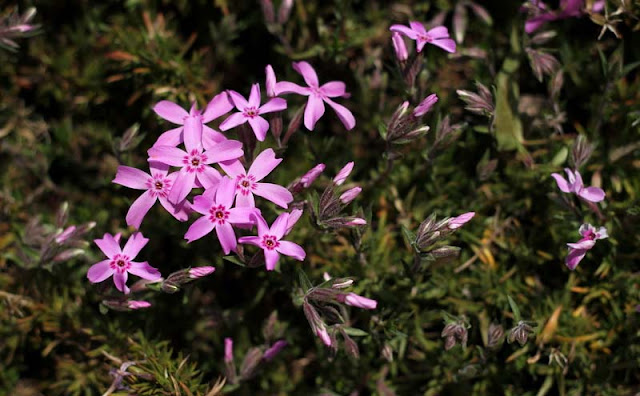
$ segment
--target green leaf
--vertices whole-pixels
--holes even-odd
[[[245,263],[241,262],[238,257],[234,255],[230,255],[228,256],[224,256],[223,259],[227,261],[242,267],[246,267]]]
[[[566,160],[568,156],[568,148],[563,146],[553,158],[550,163],[555,166],[559,166],[563,164]]]
[[[512,297],[508,295],[507,297],[510,306],[515,318],[515,321],[518,322],[521,320],[521,314],[519,309],[516,303],[512,298]]]
[[[358,337],[362,336],[366,336],[369,334],[368,333],[360,329],[349,327],[344,327],[343,329],[348,335]]]
[[[313,286],[306,274],[302,269],[298,268],[297,269],[298,277],[301,288],[306,291],[312,288],[313,288]]]

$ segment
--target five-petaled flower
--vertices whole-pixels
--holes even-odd
[[[226,139],[221,133],[209,127],[205,124],[229,112],[233,107],[226,92],[217,95],[211,100],[203,111],[198,110],[194,102],[189,112],[188,112],[178,105],[172,102],[164,100],[159,102],[154,106],[153,110],[162,118],[180,126],[180,127],[169,130],[160,135],[154,146],[171,146],[175,147],[184,142],[185,146],[194,147],[201,145],[206,149]]]
[[[177,175],[176,173],[168,174],[169,166],[158,162],[150,162],[150,174],[138,169],[126,166],[119,166],[113,182],[131,188],[141,190],[146,190],[140,197],[133,202],[126,216],[127,225],[132,226],[139,229],[144,217],[156,201],[159,200],[162,206],[172,215],[177,219],[181,221],[186,221],[188,217],[188,203],[186,202],[177,206],[168,201],[168,196]]]
[[[254,160],[247,172],[243,166],[238,160],[220,163],[220,165],[227,174],[236,181],[236,205],[240,207],[255,207],[254,194],[264,198],[286,209],[289,203],[293,200],[292,194],[286,188],[276,184],[259,182],[265,177],[275,169],[275,168],[283,159],[275,159],[275,152],[270,148],[261,152]]]
[[[605,193],[601,188],[595,187],[584,187],[583,181],[579,171],[573,171],[565,167],[565,171],[568,177],[568,181],[558,173],[553,173],[551,176],[555,179],[560,190],[566,193],[574,193],[584,200],[592,202],[601,202],[605,197]]]
[[[194,187],[203,187],[207,189],[215,188],[221,179],[220,173],[209,165],[215,163],[235,159],[243,155],[242,143],[234,140],[226,140],[215,144],[208,150],[203,149],[202,144],[192,145],[189,141],[185,140],[186,151],[173,146],[156,146],[148,149],[149,161],[155,161],[181,168],[174,182],[168,197],[169,201],[175,204],[180,204]]]
[[[598,230],[590,224],[584,224],[580,227],[579,232],[582,237],[577,243],[568,243],[569,253],[566,258],[566,265],[570,270],[574,270],[585,256],[587,251],[594,247],[597,239],[604,239],[608,237],[607,229],[601,226]]]
[[[229,89],[228,94],[230,99],[234,105],[240,112],[232,114],[220,124],[220,130],[225,131],[245,123],[249,123],[256,137],[260,141],[264,141],[267,132],[269,128],[269,122],[260,115],[284,110],[288,107],[285,100],[281,98],[271,98],[268,102],[261,106],[260,105],[261,100],[260,87],[257,82],[252,87],[248,102],[242,95],[235,91]]]
[[[229,254],[232,251],[236,251],[237,242],[234,229],[231,224],[248,224],[252,223],[251,215],[258,211],[254,208],[232,208],[233,200],[236,188],[234,181],[227,177],[223,177],[217,189],[209,189],[202,195],[195,197],[192,208],[203,216],[194,222],[188,230],[185,236],[189,243],[193,241],[201,238],[215,229],[219,240],[225,254]]]
[[[156,268],[152,267],[146,262],[136,262],[132,261],[149,240],[143,236],[139,231],[130,236],[123,249],[119,246],[120,234],[113,235],[109,234],[104,234],[103,238],[94,241],[100,249],[108,258],[95,264],[89,268],[87,276],[91,283],[98,283],[103,281],[113,275],[113,280],[115,285],[118,290],[128,295],[130,291],[126,284],[129,272],[144,279],[154,281],[161,278],[161,274]]]
[[[325,111],[324,102],[333,108],[336,114],[347,130],[353,129],[356,123],[354,116],[347,108],[335,102],[329,98],[342,97],[348,97],[345,83],[340,81],[330,81],[320,86],[316,72],[308,62],[302,61],[293,63],[293,69],[301,75],[309,87],[303,87],[291,82],[283,81],[275,83],[275,93],[279,95],[284,94],[294,93],[308,97],[304,115],[304,125],[309,130],[313,130],[318,120],[321,118]]]
[[[257,225],[258,236],[239,237],[238,242],[245,244],[252,244],[261,248],[264,252],[266,267],[268,271],[274,270],[278,261],[280,254],[283,254],[292,257],[297,260],[303,261],[306,255],[305,251],[298,244],[289,241],[281,240],[287,231],[290,213],[284,213],[279,215],[270,228],[260,213],[255,213],[251,216]]]
[[[415,21],[411,21],[408,26],[397,24],[390,26],[390,31],[401,33],[405,35],[411,39],[416,40],[417,46],[417,51],[421,52],[424,46],[428,43],[432,44],[441,48],[448,52],[452,53],[456,53],[456,44],[454,40],[450,38],[449,33],[447,28],[443,26],[437,26],[427,31],[422,23]]]

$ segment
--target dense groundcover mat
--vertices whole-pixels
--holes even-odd
[[[3,2],[0,12],[0,395],[613,395],[636,395],[640,388],[640,3],[633,0],[488,1],[276,0],[191,0],[65,1]]]

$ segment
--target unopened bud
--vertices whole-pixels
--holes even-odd
[[[515,327],[511,329],[506,340],[510,343],[517,341],[522,347],[528,340],[529,335],[534,333],[534,329],[529,325],[523,321],[520,321]]]
[[[224,360],[225,362],[229,362],[233,361],[233,339],[228,337],[224,339]]]
[[[206,276],[215,272],[215,267],[209,266],[203,266],[201,267],[195,267],[188,270],[189,278],[194,279],[200,278]]]
[[[265,22],[269,25],[275,23],[275,14],[273,5],[271,0],[260,0],[260,4],[264,15]]]
[[[334,184],[339,186],[339,185],[343,184],[346,179],[350,174],[352,172],[354,165],[354,161],[347,163],[336,175],[333,180]]]
[[[74,257],[84,254],[84,250],[80,249],[68,249],[56,255],[53,259],[54,262],[64,262]]]
[[[346,205],[352,201],[359,195],[363,188],[359,187],[354,187],[344,192],[339,198],[342,203]]]
[[[437,94],[431,94],[424,99],[414,110],[412,114],[416,118],[422,117],[424,115],[429,112],[434,105],[438,100]]]
[[[583,135],[578,135],[578,136],[573,145],[571,153],[572,153],[572,161],[574,165],[575,169],[578,169],[587,163],[592,153],[594,148]]]
[[[397,59],[403,64],[408,58],[408,51],[404,40],[401,34],[394,32],[392,36],[392,42]]]
[[[435,259],[452,258],[454,258],[458,256],[460,252],[460,248],[452,246],[445,246],[433,250],[429,252]]]
[[[363,226],[367,224],[366,220],[362,218],[360,218],[354,217],[356,218],[352,218],[344,223],[345,226]]]
[[[320,163],[310,170],[304,175],[302,177],[300,181],[302,187],[307,188],[312,184],[319,175],[323,172],[325,168],[325,164],[321,163]]]
[[[269,348],[264,352],[263,358],[265,361],[269,361],[273,359],[276,355],[280,353],[281,350],[285,348],[288,344],[286,341],[282,340],[278,340]]]
[[[265,82],[266,93],[268,97],[273,97],[277,96],[276,87],[276,78],[275,73],[271,65],[267,65],[265,69],[266,77],[266,84]]]
[[[448,227],[450,230],[454,230],[461,227],[469,221],[475,216],[475,212],[468,212],[463,214],[456,217],[450,219],[448,223]]]
[[[280,113],[277,113],[277,114],[271,117],[270,120],[270,129],[274,137],[277,139],[280,137],[283,127],[282,117]]]
[[[300,209],[293,209],[290,213],[290,214],[287,221],[287,227],[285,233],[285,235],[289,234],[297,222],[300,218],[304,212]]]
[[[359,349],[357,344],[342,328],[340,332],[343,337],[345,349],[348,355],[349,355],[357,359],[359,358]]]
[[[71,237],[76,229],[76,226],[73,225],[68,227],[55,237],[55,241],[59,244],[63,244],[65,241]]]
[[[346,303],[348,305],[363,309],[367,309],[371,310],[377,308],[377,301],[372,299],[367,298],[354,293],[349,293],[345,295],[343,294],[338,295],[338,301]]]
[[[316,333],[317,335],[321,340],[324,344],[326,346],[330,346],[332,345],[332,341],[323,323],[323,327],[318,328]]]
[[[332,285],[330,286],[334,289],[341,289],[346,288],[352,285],[354,281],[352,280],[354,279],[344,278],[336,278],[335,280],[334,278]]]
[[[382,350],[382,356],[389,362],[393,362],[394,359],[393,354],[393,350],[391,346],[387,343],[386,342]]]
[[[240,377],[243,379],[248,379],[252,377],[255,373],[255,371],[263,356],[263,352],[257,347],[252,347],[247,353],[244,359],[240,369]]]
[[[293,6],[294,0],[283,0],[278,11],[278,22],[279,24],[283,24],[287,22],[289,18],[291,10]]]
[[[494,348],[498,347],[502,344],[504,335],[504,329],[501,325],[497,324],[491,323],[488,330],[487,347],[490,348]]]
[[[138,309],[147,308],[151,306],[149,302],[141,300],[132,300],[128,301],[128,306],[129,308],[134,310]]]

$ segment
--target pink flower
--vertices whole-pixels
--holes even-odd
[[[450,219],[447,225],[448,228],[452,230],[459,228],[465,224],[469,221],[475,216],[475,212],[468,212],[463,214],[456,217]]]
[[[431,94],[424,99],[413,111],[413,116],[417,118],[422,116],[430,111],[433,106],[438,100],[438,98],[436,94]]]
[[[304,175],[301,177],[300,182],[303,188],[308,188],[315,180],[324,170],[325,168],[325,164],[320,163],[310,170]]]
[[[286,255],[302,262],[306,255],[305,251],[297,244],[289,241],[281,240],[287,229],[288,221],[290,214],[284,213],[278,216],[270,228],[260,213],[254,213],[253,218],[256,222],[258,230],[258,236],[254,236],[242,237],[237,240],[241,243],[251,244],[262,248],[264,252],[266,267],[268,271],[274,270],[278,261],[280,254]]]
[[[155,146],[148,150],[149,161],[156,161],[164,164],[181,168],[174,182],[168,197],[169,201],[175,204],[182,202],[194,187],[214,188],[220,182],[221,174],[208,164],[235,159],[243,155],[242,143],[234,140],[226,140],[215,144],[208,150],[203,150],[202,145],[192,146],[190,140],[185,140],[186,151],[170,146]]]
[[[395,24],[390,27],[390,31],[401,33],[412,39],[417,41],[417,51],[421,52],[424,46],[428,43],[438,46],[448,52],[452,53],[456,52],[456,42],[448,37],[450,37],[447,28],[443,26],[438,26],[427,31],[422,23],[415,21],[411,21],[408,27],[404,25]]]
[[[276,184],[259,182],[274,170],[280,163],[283,159],[276,159],[274,150],[269,148],[261,152],[254,160],[248,171],[245,170],[242,164],[238,161],[228,161],[220,164],[223,170],[232,178],[236,180],[236,205],[240,207],[255,207],[254,194],[264,198],[286,209],[289,203],[293,200],[293,196],[286,188]]]
[[[342,203],[346,205],[352,201],[359,195],[363,188],[359,187],[354,187],[344,192],[339,198]]]
[[[585,188],[580,174],[577,170],[574,172],[567,168],[564,169],[568,177],[568,181],[561,176],[560,174],[554,173],[551,176],[555,179],[560,190],[566,193],[574,193],[584,200],[592,202],[601,202],[605,197],[605,192],[601,189],[597,187],[589,187]]]
[[[141,300],[129,300],[127,303],[128,308],[134,310],[143,308],[147,308],[151,306],[149,302]]]
[[[194,102],[188,114],[183,108],[172,102],[168,101],[162,101],[156,104],[153,109],[160,117],[180,126],[180,127],[167,131],[159,137],[154,146],[177,146],[182,142],[191,147],[203,146],[206,149],[226,139],[221,133],[205,125],[203,125],[227,113],[233,108],[233,104],[230,102],[227,94],[223,92],[215,96],[208,104],[203,112],[199,111]]]
[[[95,264],[89,268],[87,275],[90,282],[94,283],[98,283],[103,281],[112,275],[116,288],[120,291],[128,294],[130,290],[126,285],[128,273],[135,275],[147,280],[156,280],[160,278],[161,274],[157,269],[152,267],[146,262],[136,262],[132,261],[149,240],[143,236],[140,232],[135,232],[128,240],[123,249],[119,246],[120,233],[114,237],[110,234],[104,234],[103,238],[94,240],[100,249],[108,258]]]
[[[587,251],[594,247],[597,239],[604,239],[609,236],[605,227],[601,227],[596,231],[595,227],[589,224],[584,224],[579,228],[579,233],[583,238],[576,243],[568,243],[569,253],[565,261],[567,266],[570,270],[574,270],[585,256]]]
[[[363,309],[376,309],[377,305],[377,301],[359,295],[354,293],[349,293],[347,294],[337,294],[338,301],[346,303],[348,305]]]
[[[347,108],[337,103],[330,99],[336,97],[348,97],[345,84],[339,81],[330,81],[320,86],[316,72],[308,62],[293,62],[293,67],[304,79],[309,87],[303,87],[291,82],[284,81],[276,83],[276,91],[278,95],[283,94],[294,93],[308,97],[304,115],[304,125],[309,130],[313,130],[318,120],[321,118],[325,111],[324,102],[333,108],[336,114],[347,130],[353,129],[356,123],[354,116]]]
[[[224,177],[216,190],[210,189],[203,194],[194,198],[193,209],[203,215],[190,226],[185,236],[189,243],[201,238],[215,229],[219,240],[225,254],[229,254],[230,251],[236,251],[237,243],[235,233],[231,224],[247,224],[252,222],[251,215],[257,210],[253,208],[231,208],[236,189],[234,181],[227,177]]]
[[[228,363],[233,361],[233,342],[232,338],[225,338],[224,341],[224,347],[225,345],[224,352],[224,361]]]
[[[401,62],[407,61],[408,57],[408,53],[406,45],[402,37],[398,32],[394,32],[392,36],[392,42],[397,59]]]
[[[150,162],[150,175],[138,169],[126,166],[119,166],[113,182],[131,188],[141,190],[146,190],[140,197],[133,202],[126,216],[127,225],[139,229],[144,217],[158,199],[162,206],[172,215],[177,219],[181,221],[186,221],[188,217],[186,210],[188,207],[188,203],[176,206],[170,202],[167,198],[178,173],[167,174],[170,166],[157,162]]]
[[[215,272],[215,267],[209,266],[200,266],[202,267],[198,267],[190,268],[188,271],[189,277],[193,279],[196,279],[207,276]]]
[[[346,179],[350,174],[353,169],[354,165],[354,161],[347,163],[336,175],[333,180],[334,184],[339,186],[339,185],[343,184]]]
[[[525,10],[529,10],[532,15],[525,21],[525,29],[526,33],[533,33],[541,27],[547,22],[581,16],[584,12],[584,0],[560,0],[559,8],[556,10],[550,10],[544,2],[537,0],[533,0],[521,8]],[[592,12],[600,12],[604,7],[604,1],[594,1],[592,7]]]
[[[281,350],[285,348],[288,344],[286,341],[282,340],[278,340],[269,348],[264,352],[263,357],[264,360],[269,361],[273,359],[276,355],[280,353]]]
[[[249,99],[248,101],[236,91],[228,90],[228,95],[235,106],[240,112],[232,114],[220,125],[220,130],[225,131],[248,122],[259,141],[264,141],[267,132],[269,128],[269,122],[260,115],[272,112],[281,111],[287,108],[286,100],[279,98],[273,98],[260,107],[261,96],[259,84],[255,83],[252,87]]]

